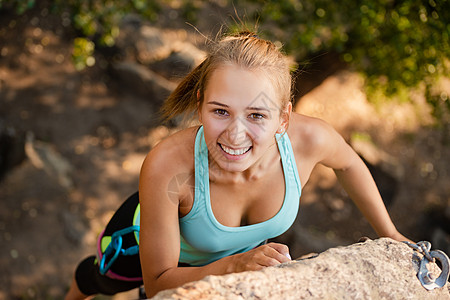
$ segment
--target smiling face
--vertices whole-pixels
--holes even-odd
[[[222,170],[232,172],[243,172],[259,161],[276,144],[275,133],[280,133],[286,130],[289,114],[291,108],[290,104],[285,109],[288,113],[282,113],[281,101],[277,95],[272,83],[262,71],[252,71],[233,65],[222,65],[211,74],[205,90],[203,100],[199,109],[199,118],[204,127],[204,134],[210,157]]]

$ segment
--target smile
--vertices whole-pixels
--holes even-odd
[[[220,148],[226,153],[230,155],[237,156],[242,155],[248,152],[252,147],[253,146],[244,147],[246,148],[234,149],[230,148],[221,144],[219,144]]]

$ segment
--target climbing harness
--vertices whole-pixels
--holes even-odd
[[[129,256],[138,254],[139,250],[139,246],[137,245],[124,249],[122,247],[123,236],[127,234],[132,233],[139,232],[140,226],[134,225],[118,231],[114,232],[111,236],[111,240],[105,251],[102,256],[100,261],[99,268],[101,274],[104,275],[106,274],[114,262],[120,255]]]
[[[443,251],[437,250],[430,251],[431,249],[431,243],[427,241],[421,241],[416,244],[410,242],[404,241],[408,246],[417,251],[423,255],[422,259],[420,261],[419,270],[417,276],[423,287],[428,290],[432,290],[436,288],[443,288],[449,278],[450,262],[449,258]],[[435,261],[435,259],[439,261],[441,265],[441,273],[438,278],[434,278],[433,274],[428,270],[427,265],[428,264]]]

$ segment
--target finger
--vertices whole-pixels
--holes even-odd
[[[268,257],[276,260],[277,262],[277,264],[287,262],[291,260],[284,254],[283,254],[276,249],[277,248],[272,247],[269,245],[267,245],[264,249],[264,254]]]
[[[274,249],[279,253],[285,256],[285,258],[287,258],[287,262],[288,261],[292,260],[292,259],[289,253],[289,249],[287,245],[282,244],[278,243],[269,243],[268,246]],[[284,259],[283,260],[284,263],[286,260]]]
[[[264,256],[259,257],[256,262],[259,265],[263,267],[267,267],[279,265],[281,263],[278,259],[268,256],[264,255]]]

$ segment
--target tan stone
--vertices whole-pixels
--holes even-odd
[[[405,244],[386,238],[376,240],[330,249],[313,258],[294,261],[274,267],[269,267],[260,271],[236,273],[222,276],[207,276],[203,280],[186,284],[178,288],[160,292],[153,299],[176,299],[181,300],[194,299],[198,300],[215,299],[343,299],[450,299],[448,284],[442,288],[429,291],[423,288],[416,276],[421,256]]]

